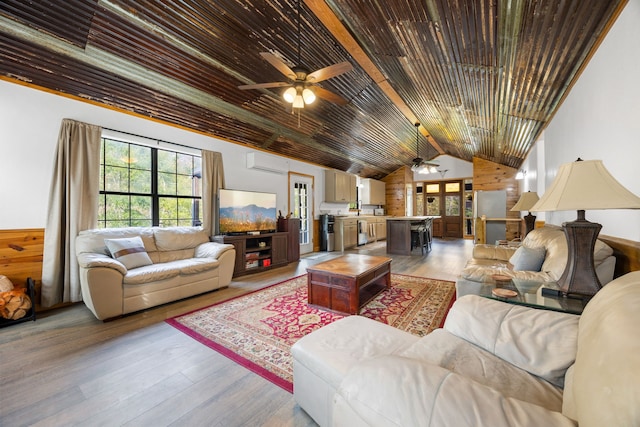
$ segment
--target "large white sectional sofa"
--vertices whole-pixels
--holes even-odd
[[[298,404],[321,426],[457,426],[491,427],[554,426],[606,427],[640,426],[640,272],[631,272],[613,281],[601,289],[588,304],[581,316],[514,305],[473,295],[464,296],[455,302],[443,327],[421,338],[384,324],[359,316],[346,317],[309,334],[293,344],[294,396]]]
[[[456,298],[469,294],[478,294],[483,285],[492,282],[492,276],[497,275],[507,276],[513,280],[545,282],[555,282],[560,278],[564,271],[568,258],[568,247],[566,237],[562,227],[547,224],[528,233],[520,247],[480,244],[474,245],[472,257],[468,261],[456,282]],[[613,278],[616,260],[612,248],[600,240],[597,240],[594,249],[594,263],[597,275],[602,285],[609,283]],[[518,252],[523,254],[520,258],[522,265],[531,264],[525,257],[533,257],[536,249],[541,249],[541,261],[534,270],[512,265],[513,256]]]
[[[80,280],[83,300],[86,305],[98,319],[105,320],[227,286],[231,281],[235,260],[235,250],[233,245],[211,242],[208,235],[203,229],[195,227],[133,227],[127,228],[96,229],[81,231],[76,239],[76,253],[79,265]],[[136,239],[141,238],[146,254],[139,252],[134,256],[148,256],[146,265],[128,269],[107,247],[105,240],[118,241],[125,239]]]

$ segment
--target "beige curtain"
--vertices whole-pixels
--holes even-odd
[[[220,188],[224,188],[224,174],[222,157],[222,153],[202,150],[202,195],[203,217],[203,228],[208,231],[209,235],[214,235],[218,233],[217,214],[218,216],[218,193]]]
[[[44,241],[41,306],[49,307],[59,303],[82,301],[77,260],[75,253],[75,239],[79,231],[97,227],[101,127],[67,119],[63,119],[60,130],[49,199],[48,213]]]

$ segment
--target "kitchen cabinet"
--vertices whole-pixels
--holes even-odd
[[[384,219],[376,219],[375,222],[375,235],[376,241],[379,240],[385,240],[386,238],[387,232],[386,223],[386,219],[382,218]]]
[[[334,170],[325,170],[325,202],[344,203],[355,203],[357,198],[356,191],[356,176],[345,172]]]
[[[335,218],[334,230],[335,236],[336,250],[340,251],[357,246],[357,218]]]
[[[362,205],[385,205],[385,182],[367,178],[361,180],[362,188]]]

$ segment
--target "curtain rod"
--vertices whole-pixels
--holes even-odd
[[[121,134],[130,136],[150,141],[155,141],[159,144],[166,144],[188,149],[201,151],[201,149],[186,145],[167,141],[156,138],[153,138],[135,134],[130,132],[126,132],[118,130],[105,127],[102,127],[103,130],[114,132]]]

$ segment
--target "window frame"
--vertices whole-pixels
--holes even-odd
[[[181,226],[202,226],[202,184],[201,180],[202,160],[201,155],[174,150],[156,146],[132,142],[109,136],[102,135],[101,139],[100,172],[100,182],[98,210],[98,228],[130,227],[141,226],[154,226],[163,227],[180,225]],[[149,150],[150,162],[149,169],[136,168],[130,157],[121,164],[110,165],[106,159],[107,141],[126,145],[127,153],[131,153],[133,147],[141,147]],[[127,191],[107,189],[107,168],[121,168],[126,170],[127,182]],[[123,196],[128,198],[127,218],[108,218],[108,196]],[[150,209],[151,217],[141,219],[132,217],[131,197],[141,197],[150,198]],[[131,191],[132,170],[149,171],[150,181],[149,192]],[[172,175],[176,192],[167,194],[159,192],[159,173]],[[161,199],[174,199],[176,204],[175,209],[175,218],[161,218]],[[170,153],[175,156],[175,164],[172,171],[161,171],[159,165],[159,157],[163,153]],[[179,194],[179,179],[189,175],[191,179],[191,195]],[[180,216],[180,200],[191,200],[190,217],[186,218]],[[187,174],[180,172],[180,160],[182,155],[190,158],[191,172]],[[189,221],[189,225],[185,225],[185,221]],[[118,223],[110,227],[109,224]]]

